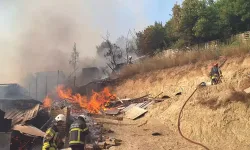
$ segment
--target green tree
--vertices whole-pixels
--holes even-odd
[[[181,14],[180,30],[181,34],[181,38],[184,39],[185,43],[185,45],[191,45],[197,42],[197,39],[193,31],[193,29],[195,26],[195,25],[199,18],[199,13],[202,8],[202,1],[198,0],[185,0],[182,5]]]
[[[250,1],[248,0],[220,0],[216,2],[216,4],[219,10],[219,14],[222,26],[223,26],[221,35],[224,35],[221,37],[228,37],[232,34],[235,34],[249,30],[250,16],[250,11],[249,13],[250,7]]]
[[[177,42],[180,37],[180,33],[181,17],[181,6],[177,4],[175,4],[172,10],[173,14],[171,19],[165,24],[165,40],[167,47],[171,47]]]
[[[193,29],[194,34],[196,37],[197,38],[201,40],[198,42],[205,42],[211,40],[216,39],[219,37],[219,33],[221,29],[220,27],[219,18],[219,12],[216,6],[215,5],[213,0],[205,0],[201,1],[201,9],[199,9],[198,14],[198,19]]]
[[[159,23],[155,22],[155,24],[147,27],[143,32],[138,32],[137,35],[138,40],[137,41],[137,46],[139,50],[140,54],[153,54],[157,51],[155,50],[161,50],[164,48],[164,44],[165,30],[161,23]]]

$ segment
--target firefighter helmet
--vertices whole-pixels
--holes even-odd
[[[65,115],[61,114],[57,115],[55,118],[56,122],[62,121],[65,122],[66,120],[66,119]]]
[[[78,118],[81,118],[85,120],[86,122],[86,118],[87,119],[85,115],[79,115]]]

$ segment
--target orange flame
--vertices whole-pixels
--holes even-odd
[[[89,100],[86,96],[83,96],[78,93],[76,94],[73,94],[71,89],[67,88],[63,87],[65,86],[59,85],[56,90],[59,97],[61,99],[65,100],[70,103],[74,104],[79,104],[79,106],[87,110],[91,113],[99,113],[101,109],[102,110],[105,110],[105,104],[115,98],[115,95],[111,94],[108,88],[104,88],[103,91],[99,92],[99,93],[92,91],[92,95]],[[50,102],[50,107],[51,105],[51,99],[47,96],[44,101],[44,105],[46,102],[46,106],[48,106],[47,103]]]
[[[43,102],[43,107],[47,108],[50,107],[51,107],[52,102],[52,98],[51,100],[47,95]]]

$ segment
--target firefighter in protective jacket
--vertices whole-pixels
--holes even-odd
[[[221,80],[222,75],[222,71],[220,69],[218,65],[218,63],[215,63],[213,67],[210,72],[211,81],[212,85],[214,84],[218,84]]]
[[[84,115],[80,115],[77,120],[72,123],[70,127],[70,131],[69,144],[72,150],[83,150],[86,143],[84,142],[86,142],[86,138],[89,133],[89,131],[85,121],[86,119]]]
[[[44,137],[42,150],[57,150],[59,145],[63,142],[62,141],[59,137],[58,134],[59,134],[58,127],[62,125],[66,120],[66,118],[63,114],[59,114],[55,119],[55,123],[53,123],[51,127],[47,129],[45,137]]]

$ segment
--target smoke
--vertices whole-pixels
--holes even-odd
[[[129,29],[136,29],[144,27],[148,24],[145,19],[143,4],[143,0],[139,0],[135,2],[131,0],[124,1],[122,0],[107,0],[103,1],[97,0],[76,0],[72,1],[50,0],[45,0],[41,1],[35,0],[28,0],[24,2],[18,0],[10,1],[1,2],[11,11],[8,14],[9,20],[7,24],[4,28],[8,28],[8,37],[3,38],[0,49],[4,49],[5,55],[1,57],[5,62],[0,66],[2,70],[0,73],[1,77],[0,82],[15,82],[19,81],[28,73],[33,72],[62,70],[66,72],[71,72],[72,70],[69,64],[70,55],[75,41],[76,47],[80,54],[80,69],[85,64],[91,67],[91,63],[85,61],[92,61],[94,65],[99,65],[104,61],[93,61],[96,56],[96,45],[100,44],[103,40],[101,36],[105,36],[107,30],[109,30],[111,40],[115,41],[116,38],[122,34],[125,35]]]
[[[67,72],[70,70],[69,60],[71,51],[72,51],[74,42],[76,42],[77,49],[80,53],[81,58],[85,56],[95,56],[95,44],[101,41],[100,33],[92,26],[92,22],[89,17],[84,15],[85,13],[82,9],[86,11],[85,9],[80,7],[85,5],[80,1],[68,2],[64,2],[56,0],[52,2],[50,1],[36,2],[21,3],[20,9],[21,15],[22,20],[20,20],[20,24],[26,24],[26,29],[24,28],[25,32],[21,33],[19,54],[20,68],[22,70],[30,72],[45,71],[63,70]]]

